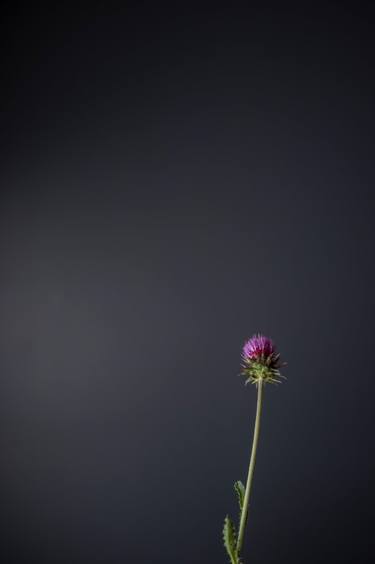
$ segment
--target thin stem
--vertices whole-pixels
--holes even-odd
[[[248,473],[241,516],[237,544],[237,552],[240,553],[242,548],[243,542],[244,532],[247,520],[249,501],[255,464],[257,447],[258,443],[262,405],[263,380],[261,377],[257,384],[257,388],[258,392],[257,397],[257,404],[255,422],[253,440]]]

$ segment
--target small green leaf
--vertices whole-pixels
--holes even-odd
[[[237,494],[240,511],[242,511],[244,499],[245,491],[245,487],[243,483],[239,480],[235,482],[234,487],[235,490]]]
[[[232,522],[228,516],[226,516],[224,521],[223,534],[224,545],[230,558],[231,564],[239,564],[239,560],[236,547],[236,533],[235,528]]]

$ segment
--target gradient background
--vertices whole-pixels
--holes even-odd
[[[373,19],[363,8],[355,13],[343,3],[326,2],[323,9],[236,5],[209,9],[138,2],[135,8],[95,10],[51,6],[50,10],[3,10],[1,120],[0,475],[1,563],[10,564],[226,563],[220,538],[225,513],[238,514],[231,484],[246,477],[256,394],[238,376],[242,342],[256,330],[272,335],[288,364],[286,385],[266,388],[260,447],[244,554],[246,563],[373,562],[374,460],[374,94]]]

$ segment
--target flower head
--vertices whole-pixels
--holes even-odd
[[[280,383],[279,377],[283,377],[280,373],[279,368],[285,364],[280,362],[280,356],[276,351],[276,349],[271,339],[260,334],[256,334],[244,343],[242,354],[242,369],[241,373],[246,377],[246,382],[256,383],[260,380],[269,383]]]

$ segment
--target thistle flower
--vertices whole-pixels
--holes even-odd
[[[261,380],[267,383],[280,383],[279,378],[283,378],[278,369],[286,364],[280,362],[280,356],[276,351],[275,347],[271,339],[260,334],[256,334],[244,343],[242,354],[242,368],[241,372],[246,378],[246,384],[250,382],[257,384]]]
[[[245,528],[248,518],[250,494],[252,486],[259,435],[264,383],[276,383],[280,382],[279,378],[284,378],[280,373],[279,369],[286,364],[280,361],[280,356],[277,352],[271,339],[260,334],[256,334],[245,342],[242,352],[242,373],[246,378],[246,382],[256,383],[257,393],[257,403],[253,438],[246,487],[239,479],[234,486],[238,499],[240,511],[238,530],[227,514],[224,522],[223,533],[224,546],[230,559],[231,564],[243,564],[242,551]]]

